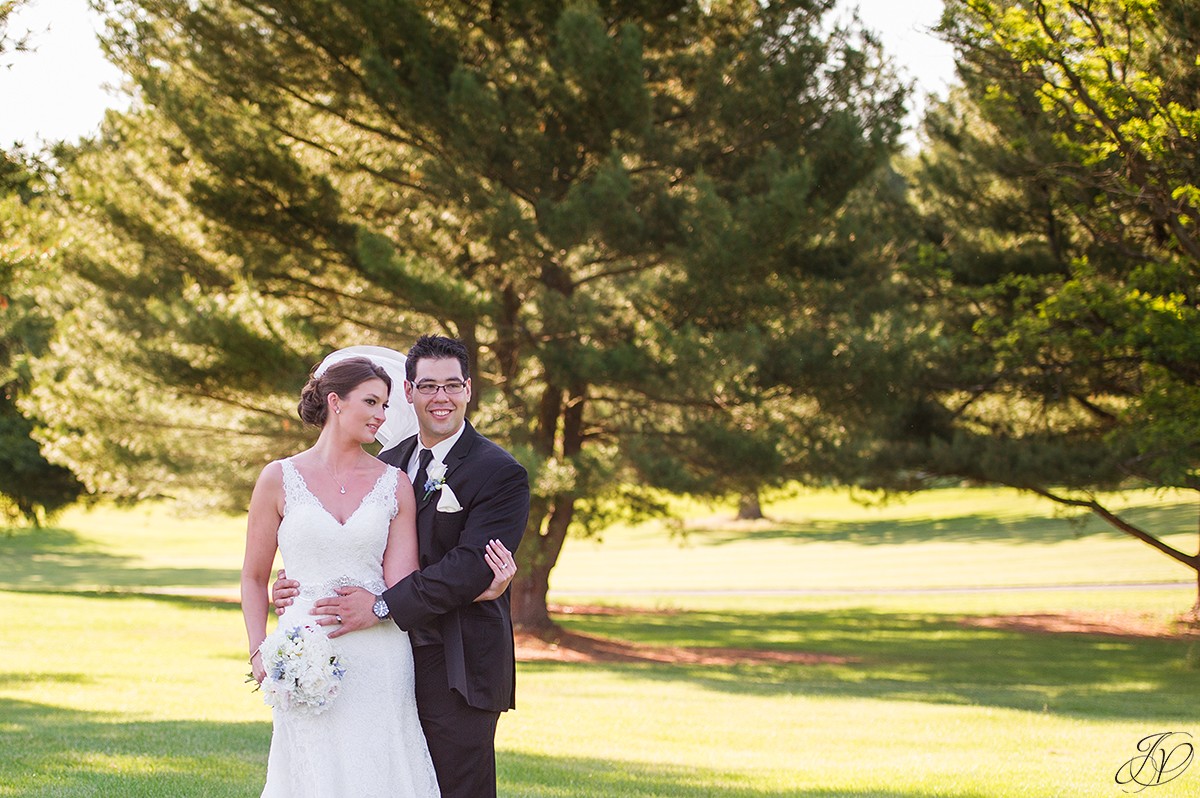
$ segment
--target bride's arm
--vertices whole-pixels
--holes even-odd
[[[407,478],[402,473],[397,486],[396,497],[399,508],[389,527],[388,539],[383,556],[383,574],[385,585],[389,588],[418,568],[419,564],[416,524],[416,506],[415,495]]]
[[[256,650],[265,638],[268,609],[267,587],[277,547],[277,533],[281,521],[282,473],[279,463],[272,463],[264,468],[255,485],[248,512],[246,545],[241,576],[241,604],[249,644],[250,660],[255,679],[260,682],[266,674]]]
[[[399,511],[390,525],[388,543],[384,553],[383,566],[385,584],[389,588],[420,567],[415,522],[416,508],[415,497],[407,479],[400,479],[397,489]],[[485,591],[475,598],[475,602],[493,600],[503,594],[515,575],[516,567],[510,552],[499,540],[491,540],[486,546],[484,557],[493,572],[493,581]]]

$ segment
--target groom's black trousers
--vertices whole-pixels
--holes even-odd
[[[449,687],[443,647],[439,645],[421,645],[413,647],[418,712],[439,782],[442,798],[496,798],[496,767],[494,741],[499,713],[471,707],[460,694]]]

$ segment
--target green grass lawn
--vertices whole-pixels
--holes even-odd
[[[1087,514],[1071,520],[1056,516],[1056,506],[1047,501],[1006,491],[956,489],[933,491],[880,507],[863,507],[841,492],[810,492],[765,508],[769,521],[730,523],[731,512],[693,507],[684,529],[668,538],[659,523],[610,530],[598,540],[569,540],[552,577],[552,588],[571,592],[619,593],[625,596],[719,590],[862,590],[996,586],[1052,586],[1098,583],[1147,583],[1195,581],[1186,568]],[[1169,543],[1189,553],[1197,550],[1196,505],[1142,491],[1119,498],[1130,520],[1162,535]]]
[[[1195,586],[1127,587],[1132,584],[1185,582],[1190,574],[1144,546],[1090,522],[1072,527],[1037,501],[993,491],[943,491],[900,504],[865,509],[836,494],[806,494],[766,508],[776,522],[727,523],[696,509],[682,538],[655,524],[609,530],[603,544],[573,539],[554,574],[552,601],[625,605],[623,614],[568,613],[558,617],[571,630],[651,645],[759,649],[827,655],[821,664],[720,665],[521,663],[517,712],[503,716],[498,734],[502,796],[715,796],[726,798],[773,796],[1116,796],[1124,793],[1113,777],[1144,736],[1168,730],[1200,735],[1194,703],[1200,672],[1188,666],[1191,643],[1184,639],[1029,633],[965,625],[964,618],[1021,613],[1111,613],[1162,624],[1192,603]],[[0,594],[6,611],[0,634],[0,796],[251,796],[261,788],[270,733],[269,711],[245,684],[244,633],[234,596],[242,544],[242,519],[178,519],[160,507],[70,513],[54,529],[0,536]],[[1194,508],[1141,494],[1127,499],[1154,529],[1178,529],[1177,545],[1194,548]],[[1200,765],[1146,795],[1200,795]],[[1032,588],[1015,591],[916,591],[980,585]]]

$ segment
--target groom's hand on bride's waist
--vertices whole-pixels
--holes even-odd
[[[350,632],[376,625],[380,621],[372,609],[376,599],[376,595],[361,587],[346,586],[337,588],[336,596],[319,599],[311,610],[312,614],[318,616],[317,624],[331,628],[327,636],[334,638]]]
[[[276,614],[280,615],[292,604],[295,597],[299,595],[300,586],[298,581],[287,578],[284,569],[280,569],[277,573],[277,578],[272,587],[271,595]]]

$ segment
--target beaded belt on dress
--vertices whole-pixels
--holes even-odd
[[[333,595],[337,588],[351,586],[364,588],[374,594],[380,594],[387,588],[382,579],[359,580],[348,577],[339,577],[335,579],[327,580],[316,585],[301,583],[300,598],[311,600]]]

